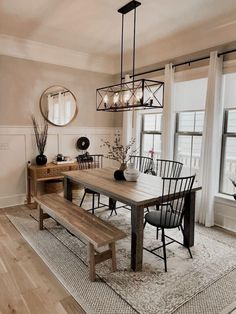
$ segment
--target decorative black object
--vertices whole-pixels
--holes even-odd
[[[57,154],[56,159],[56,161],[61,162],[59,161],[64,161],[64,156],[61,154]]]
[[[81,163],[82,161],[82,163],[85,162],[93,162],[93,157],[89,155],[89,154],[87,151],[86,153],[79,155],[75,158],[77,158],[77,162]]]
[[[41,127],[34,116],[32,115],[31,117],[33,124],[34,131],[35,135],[36,143],[38,150],[39,154],[36,158],[36,161],[37,165],[45,165],[47,162],[47,158],[44,154],[44,152],[47,140],[48,130],[48,123],[44,118],[43,123],[43,124]]]
[[[92,162],[93,160],[93,159],[89,154],[88,152],[85,152],[88,148],[90,144],[90,142],[88,138],[86,137],[81,137],[77,140],[76,147],[78,150],[83,150],[83,154],[81,154],[76,157],[78,162]]]
[[[96,96],[97,94],[97,111],[108,111],[112,112],[129,111],[129,110],[163,108],[164,82],[144,79],[135,80],[135,60],[136,28],[136,8],[142,4],[139,1],[132,0],[117,11],[122,15],[121,47],[121,64],[120,83],[115,85],[105,87],[97,89]],[[130,11],[134,11],[133,34],[133,45],[132,76],[131,80],[128,74],[129,79],[127,78],[123,82],[123,60],[124,26],[124,15],[130,12]]]
[[[39,165],[45,165],[47,162],[47,158],[44,154],[40,154],[36,156],[36,164]]]
[[[86,137],[80,137],[77,141],[76,145],[77,149],[82,150],[87,150],[90,144],[90,142],[88,138]]]
[[[114,178],[117,180],[125,180],[124,174],[123,170],[118,169],[118,171],[117,169],[114,173]]]

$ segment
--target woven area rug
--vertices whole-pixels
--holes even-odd
[[[178,244],[171,244],[167,249],[168,263],[168,273],[164,272],[163,260],[145,251],[143,272],[133,273],[130,269],[130,211],[124,208],[117,209],[118,215],[109,217],[110,211],[105,207],[96,211],[97,215],[113,224],[126,232],[127,238],[118,242],[117,247],[117,255],[118,271],[113,274],[110,270],[110,265],[108,261],[97,266],[98,282],[92,284],[88,280],[86,245],[71,235],[63,228],[59,226],[51,219],[45,222],[47,230],[38,232],[36,218],[36,213],[33,213],[34,218],[25,212],[19,215],[7,215],[23,236],[46,262],[52,270],[69,291],[88,313],[172,313],[185,303],[227,274],[236,269],[236,242],[234,237],[217,230],[196,226],[195,245],[192,249],[193,259],[189,258],[187,250]],[[155,237],[155,229],[151,227],[146,227],[144,245],[151,248],[159,244]],[[181,233],[177,230],[168,234],[180,240],[182,239]]]

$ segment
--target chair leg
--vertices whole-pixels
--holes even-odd
[[[98,208],[100,204],[100,194],[98,194]]]
[[[84,192],[82,199],[80,203],[80,206],[82,206],[85,196],[86,196],[86,192]]]
[[[93,192],[92,203],[92,214],[94,215],[95,201],[95,195]]]
[[[163,248],[164,263],[165,267],[165,272],[167,272],[167,261],[166,252],[165,237],[164,228],[162,228],[162,234]]]
[[[146,210],[147,213],[149,213],[149,207],[147,207]]]
[[[111,210],[110,216],[112,216],[113,212],[114,211],[117,216],[116,207],[116,201],[110,198],[109,199],[109,207]]]
[[[111,217],[114,211],[116,216],[117,214],[116,208],[112,208],[110,215]]]
[[[145,228],[147,221],[146,220],[144,221],[143,230]]]
[[[157,226],[156,231],[156,239],[158,239],[159,232],[159,228]],[[162,239],[162,241],[163,241],[163,240]]]
[[[180,228],[182,232],[184,238],[185,238],[184,229],[183,231],[183,227],[180,223]],[[192,255],[191,251],[189,247],[187,247],[190,257],[191,258],[193,258]]]

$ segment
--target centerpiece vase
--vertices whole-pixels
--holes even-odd
[[[42,153],[40,153],[40,154],[36,156],[36,164],[39,165],[45,165],[47,162],[47,157]]]
[[[115,180],[122,181],[120,180],[125,180],[124,173],[125,168],[126,170],[126,163],[121,163],[120,168],[114,172],[114,176]]]
[[[135,164],[133,163],[129,163],[127,167],[124,171],[124,176],[127,182],[128,181],[137,181],[139,175],[139,171],[135,168]]]

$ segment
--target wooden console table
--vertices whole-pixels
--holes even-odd
[[[44,166],[32,165],[31,165],[27,167],[27,203],[30,204],[31,202],[31,196],[37,196],[38,192],[38,184],[41,182],[52,180],[63,180],[64,176],[63,177],[62,172],[74,170],[77,170],[81,168],[81,165],[77,163],[62,164],[58,164],[58,165],[51,163],[49,163]]]

